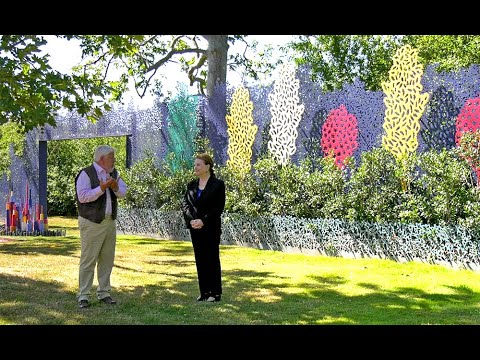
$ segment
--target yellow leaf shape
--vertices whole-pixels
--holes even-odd
[[[252,149],[255,137],[259,127],[253,123],[253,118],[252,114],[253,108],[253,103],[250,99],[250,95],[248,89],[241,87],[234,92],[232,99],[232,103],[230,109],[230,115],[226,115],[227,130],[229,143],[227,151],[229,158],[226,164],[228,167],[242,175],[250,172],[251,168]]]
[[[389,71],[389,81],[382,82],[381,86],[385,94],[384,103],[386,108],[383,127],[386,132],[382,139],[382,146],[394,155],[397,160],[404,158],[407,154],[415,151],[418,147],[418,134],[420,130],[420,120],[425,110],[426,105],[430,97],[429,93],[422,94],[423,87],[421,83],[421,78],[423,74],[423,70],[422,66],[418,60],[418,50],[408,45],[399,48],[393,58],[393,63],[392,67]]]

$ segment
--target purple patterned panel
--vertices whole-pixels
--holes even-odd
[[[36,133],[35,131],[31,131],[26,134],[25,145],[26,150],[22,158],[23,166],[26,177],[28,179],[29,187],[32,191],[32,201],[36,198],[38,194],[38,174],[39,172],[38,155],[39,150]]]
[[[449,121],[450,115],[454,117],[458,116],[460,110],[468,99],[477,97],[480,93],[480,68],[478,64],[474,64],[467,69],[461,69],[455,72],[443,72],[439,73],[436,71],[437,65],[430,65],[426,67],[422,80],[424,90],[437,96],[438,102],[431,105],[427,103],[427,110],[430,106],[432,111],[426,111],[421,120],[421,133],[426,130],[427,132],[431,130],[435,121],[439,121],[435,126],[442,135],[447,146],[452,146],[449,139],[450,135],[443,135],[455,132],[455,127],[453,122]],[[421,136],[422,141],[419,144],[419,150],[422,151],[430,147],[430,143],[427,144],[423,136]],[[437,119],[433,119],[432,116],[437,116]],[[451,93],[453,96],[446,95]],[[449,103],[440,103],[446,101]],[[445,117],[448,119],[441,119]],[[444,96],[444,98],[439,97]]]
[[[168,115],[169,113],[167,103],[163,102],[164,103],[157,103],[155,106],[156,113],[160,121],[156,122],[158,125],[158,132],[160,133],[159,140],[160,138],[160,143],[157,147],[156,153],[160,160],[164,160],[168,152],[168,147],[167,143],[168,139],[168,132],[167,127],[168,121]]]
[[[46,125],[42,132],[35,128],[26,134],[25,154],[22,159],[15,162],[11,167],[13,175],[12,184],[19,180],[19,176],[28,178],[29,185],[32,191],[32,195],[38,202],[38,169],[38,140],[54,140],[84,138],[103,136],[122,136],[131,133],[132,147],[132,162],[134,163],[142,159],[148,151],[152,153],[159,158],[158,165],[164,158],[166,145],[162,135],[162,123],[166,118],[166,105],[161,103],[148,110],[142,110],[134,109],[132,105],[127,109],[120,108],[107,113],[96,124],[75,113],[65,113],[56,117],[57,127]],[[0,195],[6,196],[7,192]]]
[[[128,110],[121,108],[106,112],[103,117],[94,123],[75,113],[68,113],[64,115],[60,115],[56,118],[57,126],[53,127],[49,125],[45,125],[45,133],[42,138],[45,140],[54,140],[67,139],[118,136],[129,134],[131,122],[130,114],[133,112],[140,114],[143,112],[151,112],[151,110],[134,110],[131,106]]]
[[[320,159],[324,156],[323,151],[321,146],[322,128],[327,118],[328,114],[327,110],[323,109],[319,109],[313,116],[312,121],[312,125],[308,134],[306,132],[304,133],[305,139],[303,143],[303,146],[305,150],[305,156],[313,160],[316,159]],[[312,170],[316,169],[314,163]]]
[[[25,164],[23,159],[17,156],[13,153],[13,149],[11,147],[10,155],[12,160],[11,171],[11,178],[10,189],[13,190],[13,195],[18,209],[21,211],[22,205],[25,201],[26,197],[26,187],[27,175],[25,169]],[[36,189],[32,189],[32,199],[34,204],[38,202],[38,193]]]
[[[138,149],[138,147],[133,145],[134,144],[138,144],[139,142],[138,119],[136,112],[132,112],[131,115],[131,135],[132,133],[131,140],[132,147],[131,151],[131,155],[132,163],[134,163],[140,160],[141,160],[140,155]]]
[[[358,121],[359,137],[358,139],[359,145],[358,149],[354,153],[356,160],[359,160],[361,152],[368,151],[381,146],[381,137],[383,133],[382,125],[384,120],[385,109],[385,105],[383,101],[384,95],[383,91],[373,91],[365,90],[364,83],[357,78],[353,84],[346,84],[343,89],[347,95],[345,105],[350,113],[355,115]]]
[[[96,136],[101,137],[105,136],[106,133],[109,126],[108,115],[106,115],[97,121],[96,128]]]
[[[253,87],[249,89],[251,101],[254,103],[252,114],[254,124],[258,126],[258,128],[252,150],[252,163],[255,163],[260,156],[266,154],[267,150],[267,146],[269,139],[269,125],[271,118],[271,112],[270,114],[268,95],[273,89],[273,85],[265,87]]]
[[[454,104],[454,96],[453,92],[448,90],[441,84],[432,94],[430,101],[427,104],[426,112],[421,119],[421,130],[420,134],[424,145],[423,150],[435,150],[440,151],[442,148],[449,149],[455,146],[455,120],[459,110]]]
[[[145,110],[132,110],[127,114],[130,121],[129,133],[131,134],[132,148],[132,162],[134,163],[145,158],[147,155],[152,154],[160,159],[164,159],[166,152],[166,144],[164,138],[162,136],[166,126],[164,123],[167,116],[161,111],[164,106],[156,104],[151,109]]]
[[[80,119],[80,115],[75,112],[71,112],[68,117],[66,117],[62,120],[64,120],[64,124],[60,124],[60,126],[64,126],[69,129],[70,134],[79,134],[79,127],[78,120]],[[57,130],[59,126],[57,122]]]
[[[204,97],[200,95],[196,95],[198,96],[197,103],[197,125],[199,129],[199,134],[197,135],[201,138],[205,138],[207,135],[206,121],[205,117],[206,105],[207,101],[206,101],[205,97]],[[203,149],[199,149],[202,150],[203,152]]]
[[[4,182],[0,188],[0,197],[4,202],[11,189],[13,189],[16,203],[17,202],[26,198],[25,190],[27,180],[31,191],[33,202],[38,202],[38,142],[37,140],[40,135],[39,129],[34,129],[26,134],[25,141],[24,157],[17,157],[11,148],[10,155],[12,163],[10,167],[11,173],[11,178],[9,182],[4,175]],[[2,216],[6,216],[5,203],[2,206]],[[4,223],[3,219],[0,223]]]
[[[303,115],[298,127],[298,135],[296,141],[296,153],[291,156],[291,161],[297,164],[307,157],[312,158],[316,156],[321,157],[321,148],[320,144],[321,132],[321,127],[326,118],[327,111],[319,107],[318,100],[322,93],[320,86],[316,83],[311,81],[311,67],[307,66],[300,66],[297,70],[296,76],[299,80],[299,91],[300,103],[304,105],[304,110]]]
[[[226,84],[216,85],[213,95],[208,98],[204,108],[205,110],[206,134],[211,146],[214,151],[214,160],[216,164],[224,165],[228,159],[227,149],[228,147],[228,139],[226,119],[227,109],[231,101],[231,95],[234,89],[227,89]]]
[[[467,69],[462,69],[456,72],[445,72],[437,73],[436,69],[437,65],[430,65],[426,67],[424,75],[422,79],[422,83],[424,87],[424,91],[433,92],[440,86],[443,85],[447,91],[451,91],[454,95],[455,104],[454,104],[455,108],[460,109],[468,98],[473,98],[478,96],[480,91],[480,70],[479,65],[476,64],[471,66]]]

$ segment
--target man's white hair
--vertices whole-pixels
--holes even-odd
[[[113,152],[115,156],[115,150],[113,147],[106,145],[100,145],[95,149],[94,156],[94,161],[97,162],[99,161],[101,157],[109,154]]]

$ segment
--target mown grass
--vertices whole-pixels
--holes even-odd
[[[233,246],[221,246],[221,255],[224,293],[220,303],[195,302],[198,286],[191,242],[159,240],[140,236],[118,235],[115,266],[112,275],[113,296],[119,301],[116,306],[101,305],[93,296],[92,307],[79,310],[76,299],[80,242],[76,218],[51,217],[49,221],[50,228],[67,228],[66,237],[4,237],[0,243],[0,324],[39,325],[295,325],[327,325],[331,324],[362,325],[480,324],[480,273],[469,270],[457,270],[442,266],[413,262],[405,263],[376,259],[349,259],[286,253]]]

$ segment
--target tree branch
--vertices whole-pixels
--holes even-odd
[[[206,84],[204,79],[195,76],[194,72],[203,66],[206,60],[207,60],[207,56],[205,52],[200,58],[197,63],[190,68],[188,72],[188,77],[190,81],[190,87],[191,85],[192,87],[195,82],[199,82],[201,86],[200,87],[202,94],[204,94],[203,92],[203,88]]]
[[[202,54],[206,57],[206,50],[200,49],[195,49],[187,48],[189,49],[176,50],[172,50],[167,53],[167,55],[158,61],[154,64],[147,68],[146,73],[157,69],[172,58],[173,56],[181,54],[191,53]]]

